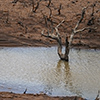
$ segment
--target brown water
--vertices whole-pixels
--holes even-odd
[[[99,89],[100,91],[100,51],[88,50],[78,50],[72,49],[69,56],[70,60],[69,63],[63,61],[59,61],[59,59],[56,50],[57,49],[56,47],[48,48],[42,48],[38,47],[36,48],[0,48],[0,91],[8,91],[18,93],[23,93],[26,88],[27,88],[27,93],[38,93],[43,92],[53,96],[72,96],[74,95],[81,96],[90,100],[93,100],[97,95]]]

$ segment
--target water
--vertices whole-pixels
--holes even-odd
[[[76,95],[79,96],[92,100],[97,96],[98,90],[100,90],[100,51],[88,50],[78,50],[72,49],[70,52],[69,59],[70,57],[69,63],[62,61],[60,61],[56,51],[57,48],[56,47],[48,48],[39,47],[35,48],[0,48],[0,91],[6,91],[18,93],[23,93],[27,87],[27,93],[38,93],[43,92],[49,95],[54,96],[72,96]]]

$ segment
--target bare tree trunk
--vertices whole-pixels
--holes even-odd
[[[44,35],[44,33],[42,33],[43,36],[51,38],[57,41],[58,45],[57,44],[58,48],[57,51],[60,59],[63,60],[68,61],[69,56],[68,58],[69,52],[69,43],[67,37],[66,38],[65,48],[65,52],[63,53],[62,51],[63,47],[61,37],[59,37],[59,38],[54,36],[53,34],[53,37],[50,33],[49,35]]]
[[[61,60],[62,60],[68,61],[69,49],[69,43],[67,37],[66,38],[65,49],[65,53],[63,55],[62,50],[62,45],[61,38],[58,42],[58,54]]]

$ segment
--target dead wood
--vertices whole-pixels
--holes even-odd
[[[62,3],[61,5],[60,3],[58,11],[58,15],[62,15],[61,14]]]
[[[55,33],[56,32],[55,34],[53,31],[50,32],[47,26],[47,30],[48,30],[46,34],[45,33],[43,29],[41,33],[42,35],[42,36],[50,38],[56,40],[58,44],[58,54],[61,60],[69,61],[68,60],[69,50],[70,50],[73,39],[75,34],[80,32],[80,35],[81,33],[82,32],[89,29],[89,30],[92,29],[98,29],[95,27],[96,28],[92,27],[87,27],[87,26],[80,29],[78,29],[79,26],[82,22],[85,16],[85,13],[87,12],[85,12],[88,7],[84,7],[82,10],[80,19],[79,20],[76,24],[72,31],[71,36],[70,34],[69,42],[67,37],[66,35],[65,42],[65,53],[62,53],[62,46],[63,48],[62,43],[62,39],[60,34],[58,28],[61,24],[65,22],[65,20],[62,20],[54,29],[52,24],[52,30],[55,29]],[[46,27],[47,25],[48,27],[47,22],[49,20],[45,19],[46,23],[45,21],[46,25]],[[94,14],[94,5],[93,8],[92,17]],[[49,18],[51,18],[52,13],[51,13]],[[43,17],[46,18],[48,17]],[[81,35],[80,36],[81,39]]]
[[[36,7],[34,2],[34,0],[32,4],[33,6],[32,12],[33,11],[35,13],[39,7],[40,1],[37,2]]]
[[[88,7],[84,7],[82,10],[81,17],[79,21],[77,23],[75,27],[72,31],[72,33],[69,40],[69,48],[71,48],[71,43],[72,45],[73,38],[75,34],[80,32],[81,35],[81,31],[82,32],[89,29],[89,30],[92,29],[94,30],[98,28],[94,27],[85,27],[81,29],[78,29],[78,28],[80,24],[83,20],[85,15],[85,11],[87,8]]]
[[[65,43],[66,41],[65,46],[65,53],[62,53],[62,41],[61,36],[59,32],[58,28],[63,22],[64,24],[64,20],[63,20],[54,28],[56,33],[52,33],[52,31],[50,34],[49,29],[47,33],[48,34],[44,34],[44,30],[41,32],[42,36],[50,38],[56,40],[58,44],[58,50],[57,51],[60,58],[62,60],[68,61],[69,48],[69,44],[67,36],[66,39]]]
[[[52,0],[49,0],[49,2],[47,6],[47,7],[51,7],[50,6]]]

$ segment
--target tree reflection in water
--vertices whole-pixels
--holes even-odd
[[[73,83],[74,85],[72,78],[71,79],[72,75],[71,77],[71,72],[69,64],[70,63],[65,61],[59,60],[58,64],[57,65],[58,72],[62,75],[64,76],[62,76],[64,81],[65,86],[64,84],[66,91],[70,91],[71,93],[75,95],[75,94],[79,96],[81,96],[82,92],[81,94],[80,90],[77,90],[77,87],[74,87]]]
[[[44,89],[45,93],[49,95],[53,95],[54,92],[54,95],[56,91],[56,94],[61,95],[65,95],[63,96],[67,95],[65,96],[70,95],[74,95],[81,96],[81,94],[80,90],[78,90],[76,89],[78,88],[73,85],[74,84],[72,78],[71,79],[72,75],[71,77],[71,72],[69,64],[70,63],[65,61],[59,60],[56,67],[55,71],[55,75],[53,75],[52,80],[54,80],[50,83],[46,84],[46,87]],[[55,81],[54,79],[54,76],[55,77]],[[56,86],[57,89],[55,89]]]

